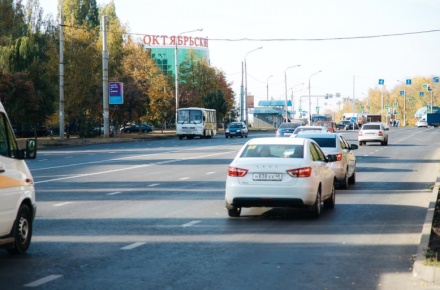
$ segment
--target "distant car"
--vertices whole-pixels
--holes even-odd
[[[338,129],[335,122],[333,121],[319,121],[314,124],[317,126],[323,126],[327,127],[328,131],[333,133],[337,132]]]
[[[324,126],[301,126],[296,128],[291,137],[296,137],[293,135],[295,135],[302,132],[319,132],[324,133],[328,132],[328,128]]]
[[[129,127],[124,128],[124,133],[136,133],[140,132],[139,126],[140,125],[136,124]],[[150,125],[146,124],[142,124],[141,131],[143,133],[148,133],[153,131],[153,129]]]
[[[244,137],[248,138],[248,129],[244,122],[231,122],[227,127],[225,131],[225,137],[228,138],[233,138],[234,136],[243,138]]]
[[[335,208],[334,172],[331,168],[331,163],[336,161],[336,155],[326,156],[317,143],[311,139],[303,138],[273,138],[254,138],[247,142],[240,150],[228,168],[225,191],[225,204],[229,217],[239,217],[243,207],[271,207],[308,208],[314,217],[319,217],[321,213],[321,203],[324,202],[324,208]]]
[[[294,131],[297,127],[302,126],[302,123],[296,122],[288,122],[286,123],[281,123],[278,128],[276,132],[276,137],[290,137],[290,135],[292,135]]]
[[[341,130],[353,130],[353,126],[354,126],[354,130],[358,130],[359,129],[359,125],[355,122],[354,124],[352,121],[348,120],[342,120],[336,124],[336,127]]]
[[[383,145],[387,145],[388,143],[388,135],[387,131],[390,129],[384,127],[382,123],[380,122],[370,122],[372,123],[368,123],[364,124],[358,134],[358,138],[359,144],[360,146],[364,145],[368,142],[380,142],[382,146]]]
[[[416,123],[415,125],[417,128],[424,127],[428,128],[428,122],[424,119],[419,119]]]
[[[354,184],[356,179],[356,157],[353,151],[354,150],[358,149],[358,145],[354,144],[350,145],[340,133],[329,133],[325,134],[317,133],[308,133],[306,132],[297,134],[295,138],[306,138],[313,139],[321,148],[325,154],[331,154],[336,155],[338,161],[331,163],[331,166],[334,171],[337,183],[338,183],[338,188],[347,189],[349,184]]]

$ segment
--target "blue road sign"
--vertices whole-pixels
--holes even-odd
[[[115,104],[113,105],[123,104],[123,83],[121,82],[110,82],[109,85],[109,104]]]
[[[403,96],[405,95],[405,91],[400,91],[400,95]]]
[[[384,85],[384,79],[379,79],[378,85],[379,84],[380,85]]]
[[[410,79],[406,79],[406,85],[411,85],[412,84],[412,80]]]
[[[433,80],[433,82],[438,83],[439,81],[439,77],[434,77]]]
[[[420,93],[419,91],[419,96],[422,97],[424,96],[424,92],[422,90]]]

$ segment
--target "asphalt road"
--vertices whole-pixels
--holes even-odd
[[[179,140],[175,139],[40,150],[37,159],[28,162],[36,182],[38,209],[31,248],[25,256],[12,256],[0,250],[0,289],[271,289],[439,289],[413,277],[411,271],[426,214],[431,186],[440,172],[440,129],[391,128],[388,147],[372,144],[357,149],[357,182],[347,190],[337,190],[336,209],[324,211],[320,219],[311,219],[301,211],[282,209],[243,209],[242,218],[230,219],[224,207],[224,190],[227,167],[243,143],[249,139],[216,137],[212,139]],[[344,132],[347,141],[356,143],[356,132]],[[273,133],[259,133],[248,137],[268,136]]]

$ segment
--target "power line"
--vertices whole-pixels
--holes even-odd
[[[252,38],[239,38],[235,39],[221,38],[208,38],[209,41],[226,41],[230,42],[251,41],[271,42],[282,41],[280,42],[287,41],[321,41],[342,40],[365,39],[375,38],[392,37],[411,35],[431,33],[440,32],[440,29],[436,29],[432,30],[428,30],[412,32],[397,33],[389,34],[372,35],[360,36],[335,37],[323,38],[272,38],[274,39],[268,38],[262,38],[258,39]],[[145,35],[147,34],[135,33],[125,33],[128,35]]]

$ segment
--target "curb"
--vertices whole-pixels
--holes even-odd
[[[440,285],[440,267],[431,266],[425,265],[426,256],[425,255],[429,245],[434,214],[434,211],[439,193],[440,183],[440,177],[438,177],[433,189],[432,192],[430,201],[422,232],[422,235],[420,243],[418,247],[417,254],[413,267],[413,276],[417,277],[422,280],[428,282]]]

